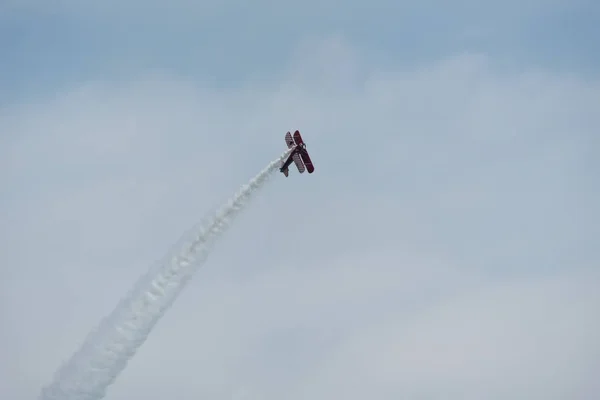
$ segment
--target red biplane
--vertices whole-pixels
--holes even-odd
[[[303,140],[298,129],[294,133],[293,138],[289,131],[286,133],[285,138],[286,143],[289,149],[293,149],[288,158],[283,164],[280,170],[286,177],[288,177],[290,164],[294,162],[300,174],[307,170],[309,174],[314,172],[314,167],[306,149],[306,145]]]

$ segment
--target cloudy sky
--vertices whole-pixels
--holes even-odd
[[[149,1],[3,0],[0,4],[0,176],[2,180],[0,250],[0,398],[34,399],[56,370],[150,265],[160,261],[181,235],[285,149],[284,132],[301,129],[316,167],[314,174],[278,176],[240,218],[109,391],[106,399],[365,399],[590,399],[600,396],[600,257],[597,245],[600,234],[600,163],[597,159],[600,119],[600,4],[594,0],[422,1],[319,2]]]

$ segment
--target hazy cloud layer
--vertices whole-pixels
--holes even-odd
[[[2,178],[4,184],[0,292],[0,302],[2,398],[31,399],[98,322],[151,263],[162,257],[181,233],[284,149],[283,135],[287,129],[302,129],[317,168],[314,175],[279,177],[238,222],[109,392],[109,399],[288,398],[328,398],[589,399],[600,392],[595,373],[600,367],[600,310],[597,241],[600,218],[597,156],[600,92],[598,80],[540,69],[503,70],[484,56],[466,53],[417,67],[373,63],[339,37],[319,41],[306,40],[277,81],[218,90],[176,76],[149,74],[130,82],[98,81],[67,88],[51,99],[2,107],[0,115]]]

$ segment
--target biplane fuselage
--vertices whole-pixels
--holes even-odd
[[[306,149],[306,144],[304,143],[299,131],[297,129],[293,135],[288,131],[285,136],[286,143],[289,149],[293,149],[287,159],[282,165],[280,170],[287,178],[289,174],[289,166],[294,162],[300,174],[306,170],[309,173],[313,173],[314,167],[311,159]]]

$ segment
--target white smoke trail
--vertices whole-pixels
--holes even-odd
[[[123,299],[109,316],[102,321],[97,329],[90,333],[81,347],[55,374],[53,383],[43,389],[39,400],[96,400],[104,397],[107,389],[124,369],[137,350],[145,341],[154,326],[176,298],[197,269],[203,264],[216,240],[229,226],[235,217],[278,167],[291,150],[288,150],[242,187],[237,193],[208,220],[203,223],[192,232],[184,236],[184,240],[175,249],[174,255],[168,258],[166,263],[153,268],[139,280],[127,297]]]

